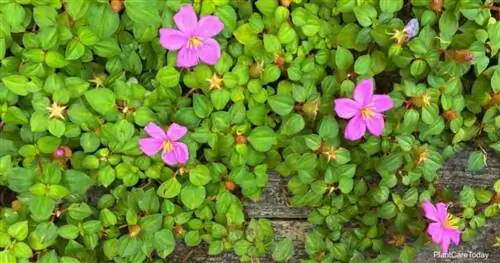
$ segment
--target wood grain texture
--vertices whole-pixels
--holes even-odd
[[[267,218],[272,220],[276,238],[290,236],[295,240],[295,259],[289,262],[299,263],[301,258],[305,258],[306,254],[303,248],[305,235],[311,227],[307,222],[307,209],[290,208],[287,204],[286,178],[281,177],[275,173],[271,173],[268,186],[264,189],[262,199],[257,202],[245,202],[245,212],[249,218]],[[481,171],[474,173],[467,170],[468,152],[462,152],[446,162],[444,166],[439,172],[439,183],[452,189],[458,193],[463,186],[480,187],[486,187],[491,188],[494,182],[500,178],[500,154],[490,151],[488,155],[487,167]],[[432,248],[425,249],[420,252],[414,262],[419,263],[432,263],[455,262],[459,263],[500,262],[500,247],[493,247],[495,237],[500,236],[500,217],[487,220],[487,225],[481,229],[473,240],[452,248],[450,252],[459,252],[464,254],[481,252],[489,254],[488,259],[470,258],[460,258],[447,259],[435,257]],[[239,262],[238,257],[232,253],[225,253],[216,257],[208,257],[206,245],[191,249],[179,243],[169,262],[182,262],[186,255],[191,254],[185,262],[207,262],[228,263]],[[260,263],[268,263],[273,262],[269,255],[260,259]]]

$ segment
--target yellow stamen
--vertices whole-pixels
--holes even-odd
[[[446,228],[454,230],[458,230],[458,227],[459,219],[450,214],[448,214],[446,220],[443,221],[442,224],[444,228]]]
[[[188,41],[188,47],[191,48],[196,48],[200,46],[201,44],[201,42],[202,38],[200,37],[191,37]]]
[[[366,108],[361,109],[361,114],[363,118],[363,119],[367,120],[365,119],[371,119],[375,114],[375,113],[372,109],[368,108],[364,107]]]
[[[49,117],[50,119],[57,118],[64,120],[64,114],[67,107],[68,106],[61,106],[59,105],[55,102],[53,102],[51,106],[47,108],[47,109],[49,113]]]
[[[212,89],[220,89],[222,87],[223,83],[223,78],[219,77],[218,75],[214,73],[212,77],[206,80],[208,81],[210,86],[209,88]]]
[[[163,149],[165,152],[169,152],[173,150],[173,146],[170,140],[166,140],[163,145]]]
[[[399,45],[401,45],[405,43],[406,39],[406,35],[405,30],[396,30],[392,35],[391,39],[395,39],[396,43]]]

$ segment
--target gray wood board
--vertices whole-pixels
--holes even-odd
[[[263,196],[258,202],[245,202],[245,213],[250,218],[267,218],[272,221],[276,238],[290,236],[295,240],[295,258],[289,262],[300,262],[300,258],[307,258],[303,247],[305,234],[311,227],[307,222],[307,209],[290,208],[287,203],[288,194],[286,188],[287,180],[272,172],[267,186],[263,191]],[[500,216],[489,220],[486,226],[482,228],[472,240],[457,247],[452,247],[449,251],[454,253],[455,258],[440,258],[434,255],[434,251],[430,248],[422,250],[418,255],[414,262],[418,263],[439,262],[500,262],[500,247],[493,247],[497,236],[500,237]],[[490,151],[488,155],[487,167],[478,173],[467,171],[468,152],[462,152],[446,162],[444,166],[439,172],[439,183],[449,187],[458,193],[463,186],[480,187],[486,187],[491,188],[494,182],[500,178],[500,154]],[[233,253],[224,253],[216,257],[207,257],[207,246],[201,246],[194,248],[189,248],[179,243],[174,252],[169,258],[169,262],[213,262],[228,263],[239,262],[238,257]],[[488,253],[488,259],[470,258],[475,255],[470,253]],[[258,260],[262,263],[268,263],[273,262],[269,255]],[[457,258],[459,252],[462,258]],[[463,258],[466,253],[469,258]]]

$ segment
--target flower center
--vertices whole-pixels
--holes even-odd
[[[395,30],[395,31],[392,35],[392,39],[396,39],[395,40],[398,45],[402,45],[405,41],[407,36],[405,30]]]
[[[171,141],[170,140],[166,140],[163,144],[163,149],[165,152],[169,152],[173,150],[173,146]]]
[[[458,230],[458,227],[459,219],[450,214],[448,214],[446,219],[442,222],[442,226],[445,228],[454,230]]]
[[[365,107],[361,109],[361,114],[364,120],[365,119],[371,119],[375,114],[375,112],[371,109],[367,107]]]
[[[202,37],[198,37],[194,36],[195,37],[191,37],[188,41],[188,47],[191,48],[198,48],[201,44]]]

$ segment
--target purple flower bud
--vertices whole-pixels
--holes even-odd
[[[405,32],[407,40],[405,41],[409,41],[418,34],[419,30],[419,23],[417,19],[415,18],[413,18],[407,23],[403,30]]]
[[[56,150],[55,155],[58,157],[65,157],[65,149],[61,147],[60,147]]]

